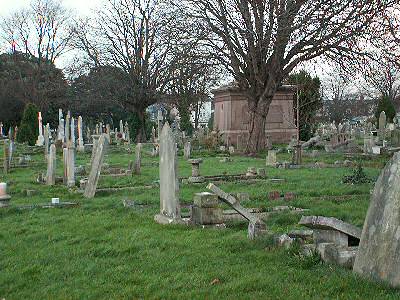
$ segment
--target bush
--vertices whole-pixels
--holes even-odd
[[[371,181],[367,176],[364,171],[363,167],[362,166],[360,162],[355,170],[354,170],[352,175],[344,176],[343,179],[343,183],[350,184],[357,184],[370,183]]]
[[[36,140],[38,135],[38,109],[36,105],[29,103],[25,107],[22,120],[17,134],[17,141],[21,143],[27,143],[32,146],[35,145]]]

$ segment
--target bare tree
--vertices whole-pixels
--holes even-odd
[[[238,83],[240,88],[247,93],[251,118],[250,133],[247,148],[247,152],[254,152],[265,146],[265,122],[273,96],[282,82],[299,63],[311,60],[322,55],[329,57],[344,57],[351,58],[363,52],[361,41],[367,39],[372,30],[377,30],[379,20],[389,14],[389,9],[397,4],[397,0],[380,1],[360,0],[273,0],[261,1],[239,0],[186,0],[186,9],[203,24],[204,28],[208,27],[213,33],[207,41],[208,45],[213,48],[218,58]]]
[[[86,53],[88,61],[95,67],[110,65],[122,70],[126,76],[126,82],[125,95],[116,99],[127,111],[136,113],[141,121],[142,127],[137,137],[138,142],[145,139],[145,112],[146,108],[160,100],[171,75],[173,65],[171,52],[179,37],[177,29],[177,21],[179,14],[166,1],[150,0],[107,0],[105,6],[97,12],[94,18],[78,22],[75,31],[76,35],[75,46]]]
[[[72,36],[69,27],[71,21],[72,15],[70,11],[63,7],[61,2],[56,0],[33,0],[29,8],[24,8],[11,14],[10,16],[2,20],[1,25],[3,32],[2,38],[6,40],[9,44],[13,52],[17,51],[25,53],[38,58],[38,65],[44,61],[48,61],[54,63],[57,58],[68,50],[68,46]]]

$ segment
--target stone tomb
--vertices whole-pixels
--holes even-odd
[[[355,272],[369,278],[389,283],[392,287],[400,287],[400,208],[400,152],[397,152],[383,170],[380,175],[376,183],[363,228],[358,253],[355,260],[354,271]]]

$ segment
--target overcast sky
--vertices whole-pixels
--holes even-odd
[[[81,15],[89,14],[90,10],[98,6],[102,1],[100,0],[61,0],[65,7],[75,10],[75,13]],[[29,6],[31,0],[0,0],[0,14],[3,16],[8,14],[15,10],[20,9],[18,8]]]

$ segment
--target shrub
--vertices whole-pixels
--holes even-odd
[[[38,109],[36,105],[29,103],[25,107],[22,120],[17,134],[17,141],[21,143],[27,143],[32,146],[35,145],[36,140],[38,135]]]
[[[389,97],[384,96],[379,99],[378,106],[377,110],[375,115],[377,123],[379,126],[379,121],[380,113],[384,110],[387,118],[387,122],[389,123],[392,122],[396,114],[395,108],[392,102]]]
[[[359,162],[356,169],[354,169],[353,174],[346,176],[343,177],[343,183],[350,184],[357,184],[370,183],[371,181],[367,176],[364,171],[363,167],[362,166]]]

